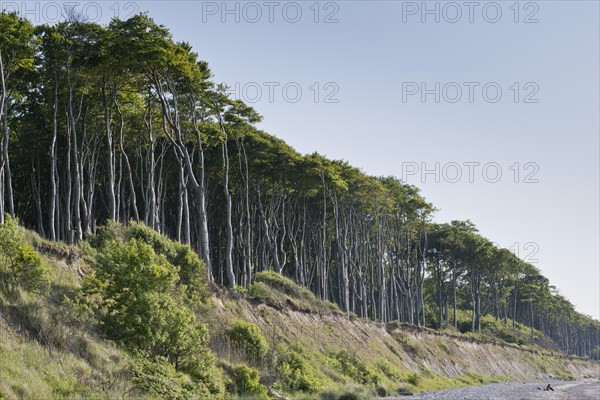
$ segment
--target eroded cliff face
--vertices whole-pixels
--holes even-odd
[[[443,334],[432,330],[394,324],[383,324],[345,316],[338,313],[315,313],[298,311],[288,307],[275,307],[240,296],[225,294],[216,299],[215,320],[222,324],[233,318],[242,318],[259,326],[273,347],[300,343],[322,367],[323,375],[328,376],[327,355],[343,350],[347,350],[368,365],[375,371],[387,369],[381,365],[391,366],[401,380],[414,373],[437,382],[433,387],[448,387],[472,383],[460,377],[472,377],[483,382],[483,376],[492,380],[526,380],[600,378],[600,364],[541,349],[522,348],[518,346],[484,341],[461,334]]]

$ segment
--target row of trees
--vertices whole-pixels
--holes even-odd
[[[337,302],[344,311],[382,321],[400,320],[419,325],[457,326],[456,310],[472,310],[472,331],[480,330],[482,315],[489,314],[540,329],[570,353],[591,355],[600,342],[600,323],[578,313],[535,268],[481,236],[468,220],[436,225],[430,221],[434,209],[414,188],[392,177],[371,177],[341,161],[329,160],[317,154],[302,156],[283,142],[253,126],[261,117],[250,107],[225,95],[226,88],[211,81],[211,71],[187,43],[175,43],[168,30],[143,14],[124,21],[115,19],[107,27],[75,20],[51,26],[36,26],[14,14],[1,13],[0,18],[0,125],[3,131],[0,165],[0,216],[8,212],[49,239],[77,243],[107,221],[141,221],[153,229],[192,246],[205,261],[208,281],[230,286],[248,286],[257,272],[269,269],[292,277],[300,284],[311,289],[321,299]]]

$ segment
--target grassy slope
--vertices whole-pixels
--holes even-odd
[[[399,390],[415,392],[511,379],[537,379],[551,376],[566,379],[598,375],[598,366],[582,360],[567,358],[539,350],[523,350],[514,345],[499,345],[455,333],[441,335],[432,331],[391,324],[387,325],[343,316],[334,305],[316,300],[311,293],[287,282],[265,282],[255,285],[248,295],[217,290],[213,313],[207,320],[214,335],[213,348],[225,362],[249,362],[223,341],[220,334],[232,319],[241,318],[256,324],[270,343],[271,353],[264,359],[254,363],[263,374],[274,373],[274,352],[284,353],[290,344],[299,343],[305,348],[310,363],[322,384],[322,392],[341,392],[349,389],[367,396],[374,394],[376,385],[390,393]],[[44,241],[31,232],[25,232],[26,240],[42,252],[51,265],[52,277],[51,296],[43,301],[17,289],[4,287],[0,292],[0,398],[140,398],[130,381],[131,358],[112,343],[101,340],[85,322],[70,320],[70,305],[64,302],[64,294],[77,288],[86,269],[78,249]],[[365,365],[378,382],[369,389],[360,388],[350,373],[342,368],[338,357],[344,349],[347,357]],[[315,398],[314,394],[303,398]]]
[[[440,332],[397,324],[385,324],[344,316],[327,304],[322,304],[311,311],[306,305],[298,307],[289,296],[272,289],[265,297],[253,298],[253,289],[249,296],[222,292],[217,301],[213,318],[213,331],[218,332],[224,321],[237,318],[242,318],[259,326],[273,347],[283,349],[295,343],[300,343],[310,356],[312,364],[323,383],[323,389],[338,392],[353,389],[356,383],[336,360],[336,355],[344,350],[364,364],[378,377],[378,386],[389,394],[399,391],[416,392],[510,380],[576,379],[586,377],[599,377],[599,365],[534,346],[523,346],[493,341],[483,335],[466,335],[455,332]],[[230,359],[234,362],[246,361],[227,346],[220,348],[214,348],[221,358]],[[265,374],[274,372],[267,362],[256,364]]]
[[[26,241],[42,252],[50,268],[51,286],[47,297],[36,297],[18,288],[8,286],[6,279],[1,279],[0,298],[0,399],[24,398],[29,399],[75,398],[111,399],[139,396],[130,381],[131,358],[114,344],[101,339],[95,333],[94,327],[86,325],[85,321],[75,321],[72,305],[64,301],[66,293],[76,290],[80,283],[80,278],[86,268],[80,257],[81,251],[76,248],[46,241],[30,231],[24,231]]]

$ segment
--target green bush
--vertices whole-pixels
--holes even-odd
[[[263,271],[256,274],[253,282],[248,289],[248,296],[265,300],[271,305],[275,307],[289,307],[300,310],[314,312],[323,312],[340,311],[338,305],[317,299],[311,291],[296,284],[292,280],[272,271]]]
[[[333,358],[337,361],[337,365],[341,373],[353,379],[355,382],[366,385],[375,385],[379,383],[379,376],[374,372],[363,362],[346,350],[342,350],[333,354]]]
[[[386,361],[384,360],[380,360],[377,364],[377,368],[388,378],[394,381],[398,381],[402,378],[401,377],[400,373]]]
[[[98,227],[95,234],[88,235],[86,241],[90,244],[91,248],[96,249],[100,249],[104,247],[108,243],[118,239],[125,239],[125,227],[121,224],[111,220],[109,220],[105,225]]]
[[[408,376],[407,382],[414,386],[419,386],[419,385],[421,381],[421,377],[416,373],[413,373]]]
[[[179,267],[180,284],[185,285],[185,291],[192,304],[197,303],[206,303],[210,296],[207,281],[207,273],[205,265],[196,252],[188,245],[175,243],[175,254],[174,258],[168,260],[173,264]]]
[[[39,293],[48,287],[50,282],[49,273],[49,268],[43,257],[28,245],[20,245],[17,250],[18,254],[15,262],[13,265],[13,271],[19,284],[27,290],[33,293]]]
[[[17,222],[8,215],[6,215],[4,224],[0,224],[0,255],[11,278],[17,284],[29,292],[37,294],[43,291],[48,287],[50,282],[49,273],[50,269],[43,257],[24,241],[22,232],[18,227]]]
[[[268,350],[268,343],[261,331],[256,325],[246,321],[237,319],[233,321],[228,329],[226,329],[224,333],[232,342],[240,347],[246,354],[248,356],[252,358],[257,359],[265,355]]]
[[[11,265],[13,261],[18,255],[18,247],[24,243],[20,234],[17,223],[9,214],[5,214],[5,223],[0,225],[0,254],[6,265]]]
[[[52,387],[52,392],[56,398],[66,398],[73,397],[77,392],[78,388],[78,384],[77,379],[72,377],[67,379],[66,377],[61,379],[53,378],[55,379],[50,379]]]
[[[277,292],[262,282],[253,282],[249,287],[247,291],[248,296],[253,298],[268,299],[273,302],[275,306],[283,306],[285,299],[277,299]]]
[[[153,250],[158,254],[161,254],[171,260],[176,257],[176,253],[175,242],[170,240],[144,224],[133,221],[131,221],[128,227],[125,228],[123,234],[125,240],[136,239],[152,246]]]
[[[315,374],[313,366],[311,366],[303,348],[298,343],[288,348],[278,359],[276,368],[278,379],[285,390],[292,392],[299,391],[311,393],[315,393],[321,388],[322,384]]]
[[[91,308],[95,310],[103,331],[107,337],[123,344],[130,349],[151,356],[159,356],[170,362],[177,372],[187,373],[195,382],[200,383],[214,395],[222,394],[223,388],[219,371],[215,366],[215,358],[208,347],[209,335],[205,325],[197,321],[195,313],[188,305],[184,292],[184,288],[180,283],[179,268],[170,263],[164,254],[157,254],[152,246],[144,241],[133,237],[127,242],[120,238],[99,241],[101,248],[97,249],[93,273],[87,275],[84,279],[82,290]]]
[[[284,276],[273,271],[261,271],[255,275],[254,282],[261,282],[283,293],[292,297],[299,298],[303,296],[302,288],[296,284],[290,279],[285,277]]]
[[[457,328],[461,333],[472,332],[472,310],[465,310],[457,308],[456,312],[457,324]],[[450,311],[450,315],[452,315],[453,311]]]
[[[168,239],[157,232],[141,223],[131,221],[128,227],[114,222],[110,222],[99,228],[97,234],[90,237],[89,242],[93,249],[100,249],[110,245],[115,240],[129,241],[132,239],[150,246],[155,254],[163,256],[171,264],[177,267],[179,279],[177,283],[184,288],[190,304],[205,303],[210,296],[207,283],[205,264],[191,247]]]
[[[228,392],[242,396],[253,396],[256,400],[261,399],[268,400],[267,389],[266,387],[260,384],[260,378],[259,371],[244,364],[240,364],[231,368],[227,371],[230,376],[230,382],[228,386]]]
[[[181,400],[196,399],[200,400],[209,399],[214,399],[215,397],[202,382],[192,380],[189,376],[176,371],[173,365],[163,359],[158,358],[154,360],[139,358],[135,364],[132,373],[133,377],[132,381],[138,388],[144,391],[157,394],[161,398],[171,400]]]

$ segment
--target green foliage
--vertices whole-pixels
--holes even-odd
[[[249,322],[239,319],[233,321],[228,329],[225,330],[225,335],[235,344],[241,347],[241,348],[250,358],[258,359],[265,355],[268,350],[268,343],[261,331],[257,326]]]
[[[278,300],[277,298],[278,292],[261,282],[253,282],[247,290],[248,297],[254,298],[267,299],[274,302]]]
[[[401,377],[400,373],[392,366],[386,361],[385,360],[381,360],[377,362],[377,368],[389,379],[393,381],[400,381]]]
[[[5,68],[4,75],[10,75],[16,71],[21,70],[27,70],[33,68],[34,56],[35,42],[33,25],[25,18],[20,17],[17,13],[6,13],[3,9],[0,13],[0,53],[3,58],[3,68]]]
[[[184,288],[190,304],[206,303],[210,296],[206,279],[206,267],[197,254],[189,246],[170,240],[143,224],[131,221],[128,227],[111,221],[106,225],[99,228],[97,234],[92,236],[89,241],[93,248],[98,249],[105,247],[115,240],[126,240],[134,239],[151,247],[154,253],[165,257],[167,262],[177,267],[178,280],[177,284]]]
[[[239,364],[235,366],[227,368],[226,371],[230,378],[227,390],[228,392],[242,396],[251,396],[256,400],[268,400],[267,392],[267,388],[259,382],[260,378],[259,371],[244,364]]]
[[[180,284],[185,286],[185,290],[191,304],[200,303],[206,304],[210,296],[206,278],[207,274],[205,265],[198,255],[190,246],[174,242],[175,248],[175,257],[169,260],[171,263],[179,267]]]
[[[23,238],[22,232],[18,227],[17,222],[7,214],[5,217],[5,223],[0,225],[0,256],[2,258],[11,278],[20,286],[31,293],[38,294],[46,289],[50,283],[49,272],[49,266],[42,256],[33,249]]]
[[[485,376],[481,374],[474,371],[468,370],[466,372],[465,370],[465,375],[480,384],[486,383],[488,380],[489,379]]]
[[[128,227],[124,228],[123,237],[127,240],[133,238],[143,242],[151,246],[156,253],[163,255],[168,259],[172,259],[176,256],[175,242],[170,240],[157,232],[141,223],[131,221]]]
[[[93,327],[87,325],[78,320],[79,310],[74,302],[66,298],[62,301],[45,296],[35,296],[19,288],[9,296],[0,296],[0,369],[2,377],[0,381],[0,392],[6,393],[7,399],[20,398],[42,399],[59,398],[87,398],[102,395],[106,398],[123,398],[126,392],[131,392],[132,388],[129,378],[130,369],[128,356],[107,341],[97,339]],[[52,289],[61,290],[55,280]],[[19,327],[18,332],[12,327]]]
[[[5,214],[5,223],[0,225],[0,255],[6,263],[10,265],[17,256],[18,254],[18,247],[23,244],[17,223],[9,214]]]
[[[531,328],[519,323],[515,323],[515,327],[513,330],[513,321],[509,318],[505,323],[504,319],[497,319],[493,316],[488,314],[481,317],[481,332],[472,333],[472,311],[468,310],[457,309],[457,325],[460,332],[479,339],[484,340],[501,341],[507,343],[519,345],[525,345],[527,341],[536,343],[543,340],[543,334],[539,331],[534,329],[533,333]]]
[[[193,380],[188,375],[178,372],[172,364],[163,359],[150,360],[141,358],[136,361],[133,370],[133,381],[138,388],[144,391],[154,393],[164,399],[172,400],[213,399],[215,397],[202,382]]]
[[[292,392],[298,391],[312,393],[316,392],[321,388],[322,383],[314,373],[314,366],[311,364],[305,351],[299,343],[289,347],[285,352],[281,353],[278,359],[276,368],[277,372],[277,376],[279,381],[285,390]]]
[[[209,335],[205,325],[197,321],[194,313],[187,303],[185,295],[185,286],[180,283],[179,268],[170,263],[164,254],[156,253],[155,249],[168,252],[169,246],[157,245],[155,243],[170,244],[155,237],[132,237],[127,241],[111,234],[114,230],[107,229],[102,234],[102,238],[96,238],[94,244],[101,247],[96,249],[94,271],[84,278],[83,291],[102,324],[102,329],[106,336],[123,344],[130,349],[153,356],[165,357],[178,371],[187,373],[214,394],[222,393],[222,383],[218,371],[214,365],[214,357],[208,348]],[[174,251],[170,256],[175,257],[178,253]],[[154,243],[154,247],[146,241]]]
[[[407,382],[414,386],[419,386],[419,385],[421,381],[421,377],[419,374],[415,373],[412,373],[408,376],[407,381]]]
[[[362,361],[354,355],[349,353],[347,350],[342,350],[332,355],[337,362],[338,369],[345,375],[351,378],[357,383],[367,385],[377,385],[379,382],[379,376],[373,371]]]
[[[264,300],[274,307],[278,308],[289,307],[300,310],[321,313],[335,311],[339,312],[339,308],[334,304],[319,300],[311,291],[296,284],[290,279],[272,271],[263,271],[256,274],[253,282],[248,289],[247,293],[249,297],[258,298]]]
[[[248,293],[248,290],[242,286],[237,285],[229,290],[233,291],[231,292],[242,294],[244,295]]]
[[[295,283],[291,279],[284,277],[284,276],[273,271],[263,271],[256,274],[254,278],[254,282],[261,282],[272,288],[273,288],[289,296],[296,298],[301,298],[304,294],[302,288]]]
[[[50,282],[49,275],[49,268],[43,257],[28,245],[20,245],[17,250],[17,258],[13,264],[13,268],[14,275],[18,282],[27,290],[33,293],[38,293],[47,288]]]
[[[165,211],[178,202],[179,163],[184,155],[194,160],[194,167],[185,173],[188,190],[203,183],[207,175],[213,189],[206,192],[205,203],[191,194],[190,202],[205,206],[195,217],[210,213],[211,226],[207,246],[221,254],[226,246],[219,233],[225,231],[226,211],[223,206],[224,166],[220,161],[228,154],[240,164],[229,168],[227,189],[238,203],[262,214],[279,253],[302,255],[307,287],[318,288],[323,297],[342,303],[347,288],[335,280],[348,272],[353,284],[364,283],[350,291],[366,303],[351,302],[362,317],[377,317],[375,303],[379,287],[394,288],[393,274],[383,274],[381,284],[372,279],[380,268],[376,254],[386,254],[389,265],[403,263],[409,275],[419,277],[419,266],[427,264],[425,290],[418,290],[419,279],[407,280],[425,311],[425,326],[443,327],[439,312],[448,304],[451,278],[456,278],[459,308],[471,308],[470,292],[490,302],[488,309],[507,311],[525,323],[546,328],[561,347],[588,354],[598,343],[600,327],[577,313],[572,305],[552,289],[540,271],[482,237],[470,221],[453,221],[448,224],[430,224],[433,207],[421,196],[418,189],[392,177],[371,177],[345,162],[314,154],[303,156],[281,140],[255,128],[260,116],[243,102],[225,98],[223,87],[211,81],[211,71],[187,42],[175,42],[170,31],[142,13],[125,20],[114,19],[106,26],[75,20],[36,27],[15,13],[0,13],[0,53],[7,85],[3,91],[1,123],[8,128],[15,200],[27,226],[58,227],[57,238],[71,241],[82,232],[67,219],[75,210],[92,212],[83,218],[84,232],[108,216],[115,218],[114,204],[108,205],[115,183],[110,168],[94,166],[113,165],[116,151],[127,164],[132,182],[120,192],[120,216],[131,215],[134,194],[143,195],[137,210],[149,217],[151,204]],[[178,267],[176,286],[185,295],[182,302],[196,312],[209,300],[205,267],[192,249],[173,242],[141,224],[131,223],[128,228],[112,222],[89,241],[95,249],[104,246],[97,242],[135,239],[148,245],[169,264]],[[275,307],[318,313],[339,312],[334,305],[319,300],[308,290],[275,273],[259,273],[247,294]],[[44,179],[58,176],[54,170],[70,171],[71,150],[86,160],[76,174],[61,175],[61,190],[76,182],[86,188],[98,187],[96,201],[61,200],[53,223],[48,212],[37,212],[33,204],[47,203],[56,187]],[[14,254],[4,253],[11,263],[19,257],[18,269],[8,274],[20,280],[18,284],[32,291],[44,291],[44,264],[26,247],[13,246]],[[255,259],[259,250],[246,240],[264,234],[264,227],[253,216],[235,211],[234,222],[249,227],[247,239],[235,241],[235,254]],[[351,271],[342,271],[343,259],[338,224],[354,228],[343,234],[345,250],[366,255],[359,264],[350,263]],[[484,321],[483,332],[516,344],[526,340],[494,323]],[[161,177],[158,205],[148,199],[151,172]],[[176,232],[177,212],[167,212],[159,223],[166,233]],[[328,280],[312,272],[311,260],[320,259],[327,267]],[[159,296],[136,298],[142,304],[169,304]],[[101,136],[114,141],[111,151],[95,144]],[[459,320],[460,331],[474,330],[470,320]],[[260,267],[269,269],[273,257],[269,255]],[[313,239],[297,241],[300,235],[307,238],[320,236],[318,247]],[[165,142],[174,145],[175,152],[166,151]],[[192,242],[198,242],[199,234],[192,229]],[[417,346],[407,346],[408,351],[416,354]],[[245,264],[236,258],[236,269]],[[244,244],[249,246],[251,255],[244,252]],[[394,307],[391,318],[399,318]],[[518,299],[512,308],[508,301]],[[399,297],[409,296],[404,289]]]

